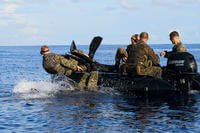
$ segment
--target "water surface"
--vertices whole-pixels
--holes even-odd
[[[162,132],[200,132],[200,95],[198,94],[185,96],[167,97],[145,97],[141,98],[135,97],[126,97],[119,94],[110,88],[102,88],[102,90],[98,92],[75,92],[61,95],[56,95],[58,91],[63,89],[63,85],[50,83],[51,77],[43,70],[41,65],[42,59],[39,53],[40,48],[39,46],[19,47],[15,46],[7,47],[0,47],[0,121],[0,132],[82,132]],[[124,47],[126,46],[108,45],[102,45],[95,55],[95,59],[100,62],[108,64],[114,64],[114,57],[117,47]],[[188,44],[189,51],[195,56],[199,67],[200,63],[200,58],[199,54],[200,50],[200,45],[194,45]],[[67,53],[69,50],[69,46],[51,46],[52,51],[58,53]],[[170,50],[172,45],[151,45],[155,50],[158,53],[165,49]],[[88,46],[80,45],[79,48],[87,52]],[[161,65],[166,65],[166,59],[161,58]],[[74,89],[69,84],[68,89]],[[33,91],[34,88],[40,91],[38,92]]]

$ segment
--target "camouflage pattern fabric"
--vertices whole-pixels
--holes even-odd
[[[137,49],[144,52],[139,52],[144,54],[141,55],[146,55],[148,58],[148,60],[151,60],[154,66],[155,65],[159,65],[160,63],[160,59],[158,55],[153,51],[153,49],[148,46],[148,45],[141,41],[141,43],[140,41],[137,45]],[[141,56],[140,56],[140,57],[144,58]]]
[[[139,75],[146,75],[156,77],[160,77],[162,73],[162,69],[159,67],[160,61],[159,57],[155,53],[148,45],[143,42],[141,42],[137,44],[136,51],[138,59],[138,61],[136,67],[136,74]]]
[[[72,73],[73,72],[77,70],[77,66],[79,65],[85,72],[87,69],[88,68],[84,65],[77,62],[76,60],[72,59],[68,59],[61,55],[56,54],[52,53],[50,53],[43,56],[43,66],[46,71],[51,74],[63,74],[67,76],[70,76]],[[83,90],[85,88],[89,89],[90,90],[95,91],[97,87],[98,79],[98,71],[93,71],[90,73],[85,73],[81,78],[78,84],[80,89]]]
[[[90,91],[96,91],[97,90],[97,86],[99,77],[98,75],[98,71],[92,71],[90,74],[88,81],[87,86]]]
[[[72,59],[67,59],[60,55],[52,53],[50,53],[43,56],[43,66],[46,71],[51,74],[63,74],[68,76],[71,75],[72,72],[77,70],[78,62]]]
[[[88,79],[90,75],[89,73],[85,73],[85,75],[84,73],[80,80],[78,84],[78,87],[82,90],[84,90],[86,88]]]
[[[122,48],[118,48],[116,54],[115,58],[116,62],[121,62],[119,61],[126,62],[126,58],[128,57],[128,54],[126,50]]]
[[[161,77],[162,71],[161,67],[155,66],[153,66],[153,64],[151,60],[148,60],[148,58],[145,54],[142,58],[141,56],[141,59],[139,63],[136,67],[136,74],[139,75],[146,75],[154,77]]]
[[[126,50],[122,48],[118,48],[116,53],[115,60],[115,65],[119,71],[120,72],[121,72],[125,73],[126,71],[126,61],[128,57],[128,54]]]
[[[83,76],[81,78],[79,83],[78,84],[79,88],[82,90],[87,89],[91,91],[96,91],[97,90],[98,80],[99,79],[98,75],[98,71],[92,71],[91,73],[87,73],[83,74]]]
[[[172,52],[187,52],[187,47],[186,49],[185,45],[183,45],[180,41],[180,43],[176,45],[172,48]]]
[[[162,69],[160,67],[154,66],[149,67],[145,67],[142,65],[137,65],[136,69],[137,75],[146,75],[154,77],[160,78],[162,73]]]

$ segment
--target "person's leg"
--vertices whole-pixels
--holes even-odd
[[[121,59],[124,63],[126,59],[124,59],[128,57],[127,51],[126,50],[122,48],[118,48],[115,56],[115,65],[118,66],[120,65]]]
[[[85,73],[85,75],[84,73],[80,80],[78,84],[78,87],[81,89],[79,90],[84,90],[85,89],[87,85],[88,79],[90,75],[89,73]]]
[[[88,77],[87,88],[92,91],[97,91],[98,81],[99,77],[98,73],[99,75],[98,71],[92,71],[90,74],[89,79]]]

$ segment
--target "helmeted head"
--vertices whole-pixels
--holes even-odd
[[[147,43],[147,42],[149,38],[149,36],[147,32],[142,32],[139,37],[140,37],[140,40],[146,43]]]
[[[134,44],[132,45],[139,43],[137,42],[141,39],[140,38],[138,34],[134,34],[131,38],[131,44]]]
[[[178,44],[180,41],[179,37],[179,33],[176,31],[174,31],[169,34],[170,39],[173,44]]]
[[[42,47],[41,45],[41,49],[40,54],[43,55],[49,52],[50,50],[48,46],[47,45],[43,45]]]

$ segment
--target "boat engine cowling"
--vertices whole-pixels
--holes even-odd
[[[197,70],[198,72],[197,64],[193,55],[187,52],[178,52],[174,53],[168,53],[167,59],[168,57],[167,65],[163,70],[163,76],[162,74],[163,79],[167,81],[178,90],[181,92],[187,92],[192,89],[200,87],[200,83],[195,80],[194,80],[197,74],[198,75]]]
[[[170,53],[170,56],[169,54],[166,68],[167,72],[168,71],[174,72],[174,74],[192,74],[197,73],[198,69],[196,61],[193,55],[187,52],[173,52],[175,53]]]

